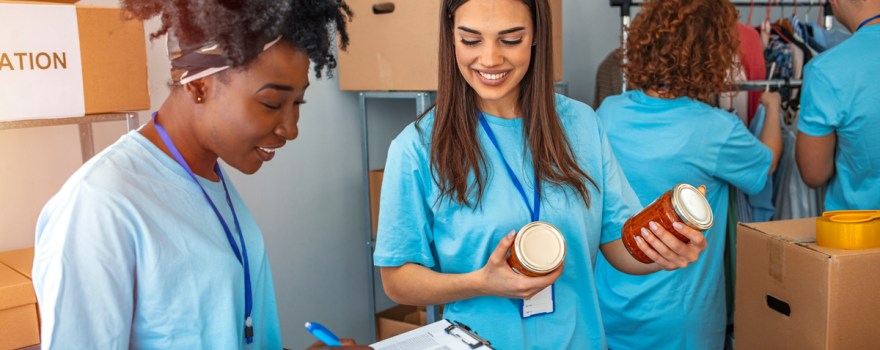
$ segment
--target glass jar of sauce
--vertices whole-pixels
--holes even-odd
[[[636,215],[627,220],[623,227],[622,234],[622,239],[626,248],[635,259],[646,264],[654,262],[638,247],[635,237],[641,236],[641,228],[649,228],[649,222],[653,221],[667,230],[684,243],[688,243],[689,239],[679,233],[673,226],[673,222],[679,222],[699,231],[705,231],[711,227],[714,220],[712,210],[705,196],[705,185],[697,188],[685,183],[681,183],[662,195]]]
[[[542,276],[551,273],[563,263],[566,252],[566,242],[560,231],[552,225],[546,222],[536,221],[526,225],[518,231],[513,245],[509,248],[507,262],[514,270],[523,275],[534,277]]]

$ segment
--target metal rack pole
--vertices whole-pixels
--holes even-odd
[[[375,270],[372,259],[375,246],[372,236],[372,215],[371,211],[369,177],[370,168],[369,159],[369,140],[367,99],[415,99],[417,115],[421,115],[431,104],[434,96],[434,92],[359,92],[359,110],[361,117],[363,143],[362,148],[364,183],[366,214],[367,239],[366,243],[368,260],[367,264],[369,280],[368,293],[369,301],[368,306],[371,317],[369,322],[371,342],[375,342],[377,330],[376,322],[375,275]],[[439,306],[429,305],[427,309],[427,322],[431,323],[439,320]]]
[[[792,80],[777,79],[773,80],[758,80],[737,82],[737,89],[740,91],[757,91],[766,89],[769,85],[770,88],[781,88],[785,87],[792,88],[797,88],[802,86],[802,80]]]
[[[363,174],[364,201],[366,209],[367,232],[366,250],[367,248],[367,261],[366,265],[368,270],[368,307],[370,318],[369,325],[370,333],[370,343],[375,343],[377,333],[376,324],[375,287],[374,278],[375,278],[372,255],[373,250],[372,231],[372,219],[369,176],[370,169],[369,164],[369,156],[368,123],[366,103],[366,93],[361,92],[359,95],[359,109],[361,117],[362,131],[362,144]]]
[[[610,7],[620,7],[621,19],[621,42],[622,56],[621,61],[622,65],[626,65],[626,45],[628,38],[628,30],[632,20],[631,11],[631,6],[641,6],[644,2],[636,2],[632,0],[609,0]],[[789,82],[782,81],[776,82],[772,81],[748,82],[743,83],[762,83],[765,85],[760,87],[757,85],[739,84],[741,90],[763,90],[768,83],[773,87],[780,87],[786,84],[793,87],[800,86],[800,81],[793,80]],[[796,6],[799,4],[795,1],[789,2],[762,2],[740,1],[730,1],[735,6],[755,6],[759,7],[782,6]],[[831,29],[833,21],[833,12],[829,2],[825,1],[822,5],[823,7],[824,23],[826,29]],[[622,92],[627,91],[627,79],[625,73],[622,72]]]
[[[46,119],[20,120],[10,121],[0,121],[0,130],[16,129],[66,125],[78,125],[79,135],[81,150],[81,155],[83,162],[88,161],[95,153],[92,123],[98,122],[117,121],[125,121],[129,131],[137,129],[139,125],[139,119],[137,113],[133,112],[123,112],[119,113],[88,115],[81,117],[77,117]]]

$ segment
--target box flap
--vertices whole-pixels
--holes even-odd
[[[866,249],[840,249],[824,247],[817,245],[814,241],[809,243],[804,243],[798,244],[804,247],[833,257],[848,257],[853,256],[880,257],[880,248]]]
[[[739,225],[751,228],[758,231],[773,237],[794,243],[815,242],[816,231],[815,218],[805,218],[802,219],[753,223],[740,223]]]
[[[0,310],[3,310],[23,305],[36,303],[36,296],[31,281],[24,276],[5,265],[0,264]]]
[[[867,255],[868,256],[880,254],[880,248],[870,249],[852,250],[823,247],[816,244],[816,218],[806,218],[802,219],[778,221],[755,223],[739,223],[739,225],[752,229],[779,240],[795,244],[805,248],[830,257],[853,256]]]
[[[32,270],[34,256],[34,252],[33,248],[25,248],[23,249],[9,251],[0,253],[0,263],[7,265],[14,270],[30,279]]]

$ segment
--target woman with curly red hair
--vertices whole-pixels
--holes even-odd
[[[602,255],[597,262],[596,277],[599,300],[609,348],[616,349],[718,349],[723,347],[726,325],[725,294],[723,261],[728,205],[728,185],[733,185],[747,193],[756,193],[763,188],[781,153],[781,140],[778,115],[779,98],[777,93],[765,93],[762,99],[768,114],[766,125],[758,138],[754,137],[735,115],[708,105],[720,93],[732,90],[739,45],[736,26],[737,12],[728,0],[654,0],[645,3],[631,27],[626,49],[627,62],[624,67],[632,91],[605,99],[598,111],[615,154],[642,204],[646,205],[679,182],[706,185],[715,220],[714,227],[705,232],[707,245],[705,257],[684,269],[641,276],[624,274],[613,268]]]

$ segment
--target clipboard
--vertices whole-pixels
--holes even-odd
[[[491,346],[491,342],[477,334],[474,330],[460,322],[445,319],[370,345],[374,350],[433,350],[437,349],[460,350],[495,350]]]

